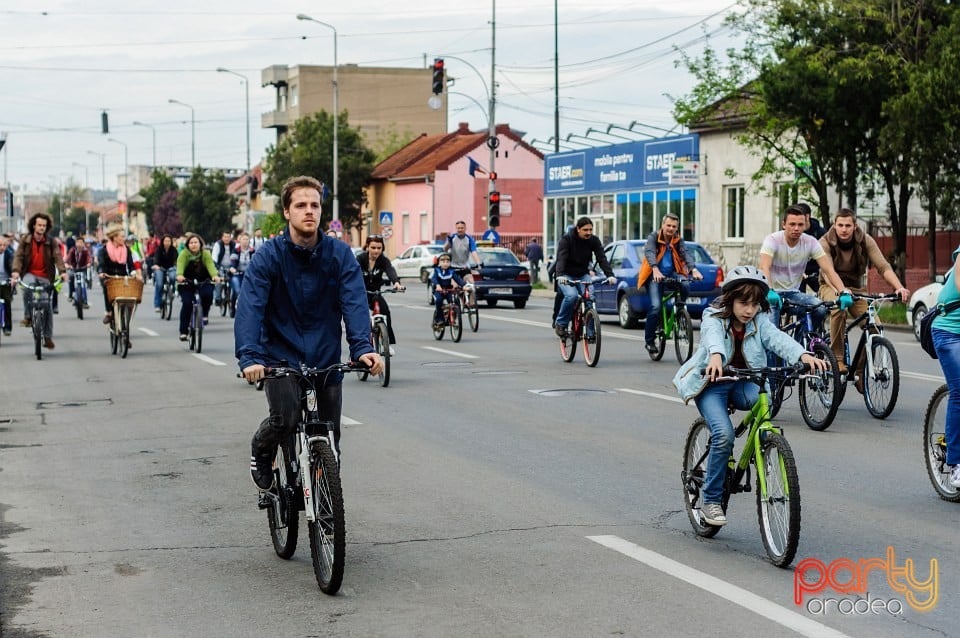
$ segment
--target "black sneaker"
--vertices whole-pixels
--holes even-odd
[[[652,343],[645,343],[645,348],[648,352],[652,354],[656,354],[658,351],[658,349],[656,345]]]
[[[562,339],[566,336],[566,329],[564,326],[556,325],[555,328],[555,334]]]
[[[271,488],[274,481],[274,477],[272,467],[272,458],[263,454],[259,454],[254,450],[251,455],[250,471],[252,480],[258,489],[267,490]]]

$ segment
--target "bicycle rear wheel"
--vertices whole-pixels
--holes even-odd
[[[462,339],[463,323],[460,303],[452,303],[449,312],[450,332],[451,338],[454,342],[458,342]]]
[[[697,535],[708,538],[715,536],[722,528],[705,522],[701,510],[702,489],[705,482],[710,444],[710,428],[702,417],[695,420],[689,429],[685,443],[681,478],[683,486],[685,508],[692,527]],[[726,512],[726,503],[722,507]]]
[[[873,336],[870,356],[874,371],[869,375],[869,366],[865,365],[863,372],[863,393],[866,406],[871,415],[879,419],[884,419],[891,414],[896,404],[899,390],[900,374],[898,357],[893,345],[889,340],[881,336]]]
[[[653,361],[660,361],[664,355],[666,340],[665,332],[663,322],[662,324],[663,319],[661,317],[661,324],[656,334],[654,341],[657,351],[655,352],[647,352]]]
[[[390,379],[390,349],[388,332],[386,326],[383,322],[378,322],[373,335],[374,341],[374,348],[381,357],[383,364],[383,371],[379,376],[381,387],[388,387]]]
[[[949,391],[947,384],[943,384],[933,394],[928,404],[924,418],[923,437],[923,450],[928,476],[932,485],[941,499],[951,502],[960,502],[960,489],[953,487],[950,482],[951,466],[946,464],[946,452],[945,429]]]
[[[674,339],[675,351],[678,361],[681,365],[687,361],[692,355],[694,342],[692,319],[685,307],[681,307],[676,311],[676,315],[674,331]]]
[[[585,312],[581,336],[583,343],[585,362],[589,367],[595,367],[599,361],[601,349],[601,331],[599,315],[593,307]]]
[[[766,434],[761,444],[761,459],[763,466],[758,468],[756,491],[758,518],[763,543],[770,561],[778,567],[787,567],[795,556],[799,540],[801,520],[801,507],[798,475],[792,451],[784,436],[770,430]]]
[[[472,332],[477,332],[479,327],[479,307],[474,301],[473,305],[468,307],[467,311],[469,324],[471,328]]]
[[[835,356],[830,347],[823,343],[816,343],[812,349],[814,356],[828,362],[829,368],[826,372],[820,373],[812,379],[804,377],[800,379],[799,390],[799,402],[803,419],[810,428],[817,431],[823,431],[831,425],[836,415],[840,401],[840,375]]]
[[[314,443],[311,449],[311,459],[310,476],[315,515],[315,520],[309,523],[310,543],[313,566],[318,585],[325,594],[333,595],[338,591],[342,582],[345,560],[345,516],[341,482],[338,467],[329,443],[325,439]]]
[[[267,517],[273,545],[276,554],[283,559],[288,559],[292,557],[296,549],[298,539],[299,511],[297,503],[296,479],[287,460],[287,451],[284,445],[278,445],[273,468],[275,477],[274,486],[267,494]]]

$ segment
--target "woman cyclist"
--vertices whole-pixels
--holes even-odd
[[[698,349],[676,374],[673,381],[684,401],[694,400],[698,409],[710,428],[710,449],[701,510],[705,520],[709,525],[723,526],[726,520],[721,504],[725,468],[734,448],[734,430],[728,409],[730,405],[739,410],[749,410],[758,398],[759,388],[750,381],[711,383],[723,374],[723,367],[746,368],[760,368],[767,364],[767,351],[772,351],[787,361],[803,361],[819,372],[827,369],[827,362],[804,351],[802,346],[771,323],[768,316],[769,304],[766,297],[769,286],[763,273],[754,266],[738,266],[731,271],[722,285],[722,293],[703,314]]]
[[[247,268],[252,258],[255,251],[250,244],[250,236],[244,232],[238,236],[238,244],[236,249],[230,256],[230,266],[228,270],[230,275],[230,286],[231,290],[230,311],[232,317],[235,313],[236,303],[240,290],[243,274]]]
[[[179,255],[177,262],[177,280],[182,304],[179,321],[179,341],[186,341],[188,337],[187,333],[194,304],[194,279],[198,282],[202,308],[203,324],[207,325],[209,312],[213,299],[213,290],[210,283],[219,281],[218,272],[210,251],[205,249],[203,239],[197,234],[188,232],[185,248]]]
[[[168,234],[163,236],[161,244],[157,249],[153,255],[154,303],[155,312],[160,312],[164,281],[167,279],[175,281],[178,252],[172,236]]]
[[[105,280],[107,276],[132,276],[142,280],[142,274],[138,264],[136,267],[133,253],[128,247],[125,242],[123,227],[119,224],[109,226],[107,233],[107,241],[99,254],[98,271],[101,280]],[[110,324],[113,318],[112,305],[108,299],[106,286],[104,283],[103,288],[106,312],[103,320],[103,324]]]
[[[363,275],[366,291],[371,292],[379,291],[385,282],[384,277],[392,284],[395,290],[405,290],[390,260],[384,253],[384,239],[379,235],[369,235],[366,241],[365,251],[358,254],[357,258]],[[389,338],[391,356],[395,354],[393,347],[396,343],[390,311],[385,299],[380,299],[380,313],[385,315]],[[368,296],[368,301],[372,307],[372,298]]]

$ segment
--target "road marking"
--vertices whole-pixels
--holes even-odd
[[[677,403],[684,404],[683,400],[677,397],[642,391],[625,388],[619,388],[618,391],[664,400]]]
[[[359,425],[363,423],[352,419],[346,416],[341,414],[341,425]]]
[[[226,366],[227,364],[207,356],[203,354],[192,353],[192,355],[200,360],[205,362],[211,365],[218,366]]]
[[[138,330],[149,336],[156,337],[160,334],[150,329],[142,327],[139,327]]]
[[[769,600],[737,586],[695,569],[618,537],[610,535],[585,537],[590,540],[625,555],[646,565],[731,602],[805,636],[818,637],[847,638],[845,634],[781,606]]]
[[[944,383],[944,377],[941,375],[931,375],[920,373],[901,371],[900,373],[902,377],[906,377],[929,381]]]
[[[464,358],[474,359],[479,358],[478,356],[464,353],[457,352],[429,346],[423,346],[423,348],[429,350],[441,353]]]

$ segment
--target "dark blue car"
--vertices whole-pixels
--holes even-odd
[[[601,314],[617,314],[620,325],[625,328],[635,328],[639,321],[645,318],[649,304],[649,297],[645,286],[638,291],[636,287],[639,270],[643,260],[643,251],[646,240],[623,240],[609,243],[605,248],[605,254],[617,279],[616,285],[602,283],[595,286],[594,291],[597,310]],[[687,308],[692,318],[699,319],[709,303],[719,295],[724,273],[702,246],[693,242],[685,242],[686,247],[703,277],[701,281],[691,281]]]

